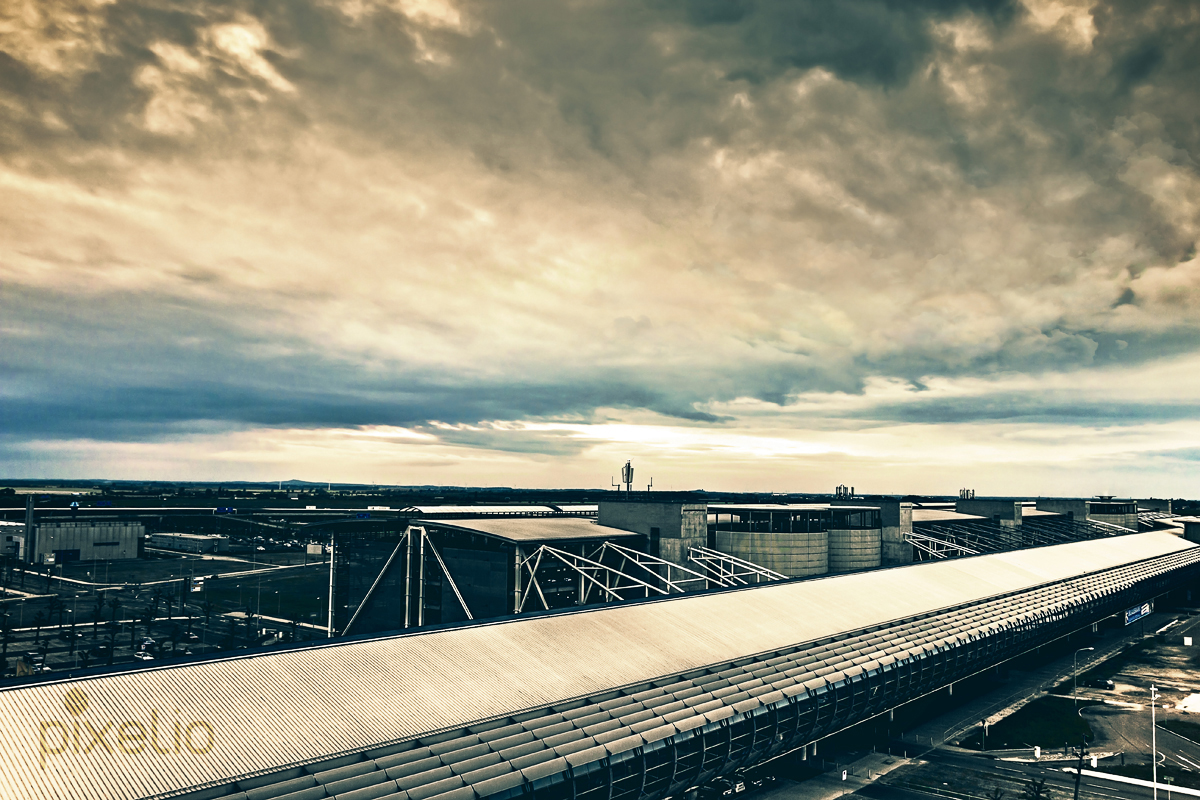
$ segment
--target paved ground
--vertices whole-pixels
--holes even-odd
[[[1027,673],[1013,673],[1004,689],[974,699],[909,731],[892,756],[882,753],[866,754],[846,765],[847,780],[841,778],[841,767],[800,783],[785,780],[758,796],[762,800],[828,800],[850,794],[882,800],[912,800],[934,796],[982,800],[999,787],[1007,800],[1017,800],[1029,779],[1045,779],[1058,798],[1073,796],[1075,777],[1063,772],[1062,752],[1047,753],[1041,762],[1032,762],[1032,753],[1019,752],[982,754],[944,745],[983,719],[998,720],[1034,697],[1041,696],[1072,676],[1074,654]],[[1124,753],[1128,763],[1149,763],[1151,749],[1149,695],[1151,682],[1160,687],[1162,704],[1171,705],[1200,690],[1200,673],[1194,667],[1200,648],[1184,648],[1181,637],[1191,635],[1200,643],[1200,617],[1181,614],[1154,614],[1143,630],[1149,635],[1177,617],[1180,621],[1157,636],[1145,655],[1123,664],[1114,676],[1117,686],[1114,691],[1080,688],[1079,697],[1103,700],[1107,704],[1085,707],[1082,712],[1097,734],[1091,750]],[[1159,728],[1157,740],[1161,763],[1200,773],[1200,746]],[[1088,800],[1151,799],[1153,790],[1086,775],[1080,781],[1080,797]],[[1142,637],[1142,627],[1130,628],[1096,646],[1096,651],[1078,654],[1081,672]],[[1180,711],[1159,708],[1159,716],[1183,715]],[[1026,762],[998,760],[1004,756],[1026,758]],[[1109,763],[1122,763],[1118,754]],[[900,756],[906,747],[908,758]]]
[[[1070,680],[1076,667],[1081,674],[1092,665],[1117,653],[1140,637],[1137,631],[1129,630],[1114,634],[1091,645],[1097,649],[1058,658],[1035,670],[1011,673],[1007,689],[979,697],[938,718],[929,721],[905,733],[904,740],[933,745],[955,741],[985,720],[993,724],[1024,706],[1027,702],[1052,690],[1059,684]],[[1084,699],[1098,695],[1085,687],[1077,689],[1079,698]],[[1159,615],[1164,623],[1171,618]]]

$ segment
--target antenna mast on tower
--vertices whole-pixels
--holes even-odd
[[[621,471],[622,478],[621,483],[612,482],[612,486],[620,488],[623,484],[627,497],[630,497],[632,492],[632,485],[634,473],[634,469],[628,459]]]

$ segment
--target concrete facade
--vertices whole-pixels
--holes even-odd
[[[997,499],[958,499],[955,505],[956,512],[988,518],[1002,525],[1014,526],[1022,524],[1022,505],[1020,501]]]
[[[75,560],[120,560],[138,558],[139,546],[144,537],[144,525],[139,522],[105,521],[87,521],[41,522],[37,527],[36,548],[32,555],[35,562],[45,563],[49,555],[54,555],[56,562]]]
[[[914,559],[913,548],[908,539],[913,529],[913,503],[896,500],[884,500],[878,502],[881,514],[881,563],[885,566],[891,566],[912,563]]]
[[[158,533],[150,535],[148,546],[184,552],[201,553],[213,553],[226,552],[228,548],[228,538],[223,536],[179,533]]]
[[[1122,527],[1132,531],[1139,531],[1137,512],[1138,501],[1109,499],[1038,498],[1036,507],[1040,510],[1059,513],[1079,521],[1088,520]]]
[[[716,549],[722,552],[754,563],[791,577],[804,577],[826,574],[829,570],[829,539],[826,531],[783,533],[718,530],[714,532]]]
[[[1089,514],[1088,519],[1092,521],[1118,526],[1134,532],[1139,530],[1137,514],[1114,515],[1110,514]]]
[[[1139,510],[1172,513],[1172,499],[1163,499],[1147,498],[1145,499],[1136,499],[1135,501]]]
[[[1184,526],[1184,538],[1189,541],[1200,543],[1200,521],[1185,521]]]
[[[1088,519],[1094,521],[1122,527],[1137,532],[1139,528],[1137,510],[1137,502],[1131,499],[1121,500],[1111,499],[1089,500],[1089,510]]]
[[[598,510],[597,524],[642,534],[647,537],[648,553],[677,564],[687,566],[689,548],[706,546],[708,541],[707,506],[702,503],[636,502],[600,502]]]
[[[24,554],[25,533],[26,527],[21,523],[0,520],[0,557],[23,558]]]
[[[881,529],[853,529],[849,530],[828,530],[829,573],[841,573],[881,567],[882,549]]]
[[[878,498],[872,497],[868,499],[835,500],[830,503],[831,506],[860,506],[867,505],[879,508],[880,512],[881,536],[881,563],[885,566],[891,566],[914,563],[914,549],[908,539],[913,530],[913,504],[893,498]]]
[[[1038,498],[1035,505],[1038,510],[1061,514],[1067,517],[1082,521],[1087,519],[1089,510],[1089,504],[1087,500],[1070,498]]]

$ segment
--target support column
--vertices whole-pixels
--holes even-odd
[[[418,552],[418,593],[417,626],[420,627],[424,625],[425,588],[425,545],[426,533],[424,528],[420,528],[420,536]]]
[[[522,548],[518,546],[514,546],[514,583],[513,604],[511,609],[511,613],[515,614],[519,612],[522,602],[522,563],[525,557]]]
[[[407,629],[411,623],[411,580],[412,572],[411,568],[412,550],[412,530],[410,527],[405,533],[406,547],[405,562],[404,605],[404,628]]]
[[[336,565],[336,534],[330,533],[330,553],[329,570],[327,624],[327,638],[331,638],[335,635],[333,632],[335,583]]]
[[[25,527],[25,548],[22,554],[24,562],[31,564],[35,562],[36,558],[36,529],[34,519],[34,496],[31,494],[27,496],[26,504]]]
[[[580,571],[578,582],[577,606],[584,604],[585,590],[585,580],[584,573]],[[582,553],[585,550],[581,544],[580,548]]]

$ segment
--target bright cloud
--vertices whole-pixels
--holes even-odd
[[[839,483],[952,492],[970,476],[989,491],[1067,491],[1075,473],[1130,487],[1163,480],[1186,494],[1200,370],[1200,208],[1194,43],[1200,24],[1185,2],[1144,9],[1063,1],[895,6],[802,3],[446,2],[442,0],[288,0],[235,12],[209,6],[169,17],[142,3],[19,3],[0,15],[0,142],[0,474],[225,476],[290,474],[335,480],[596,485],[626,456],[661,465],[655,485],[826,490]]]

